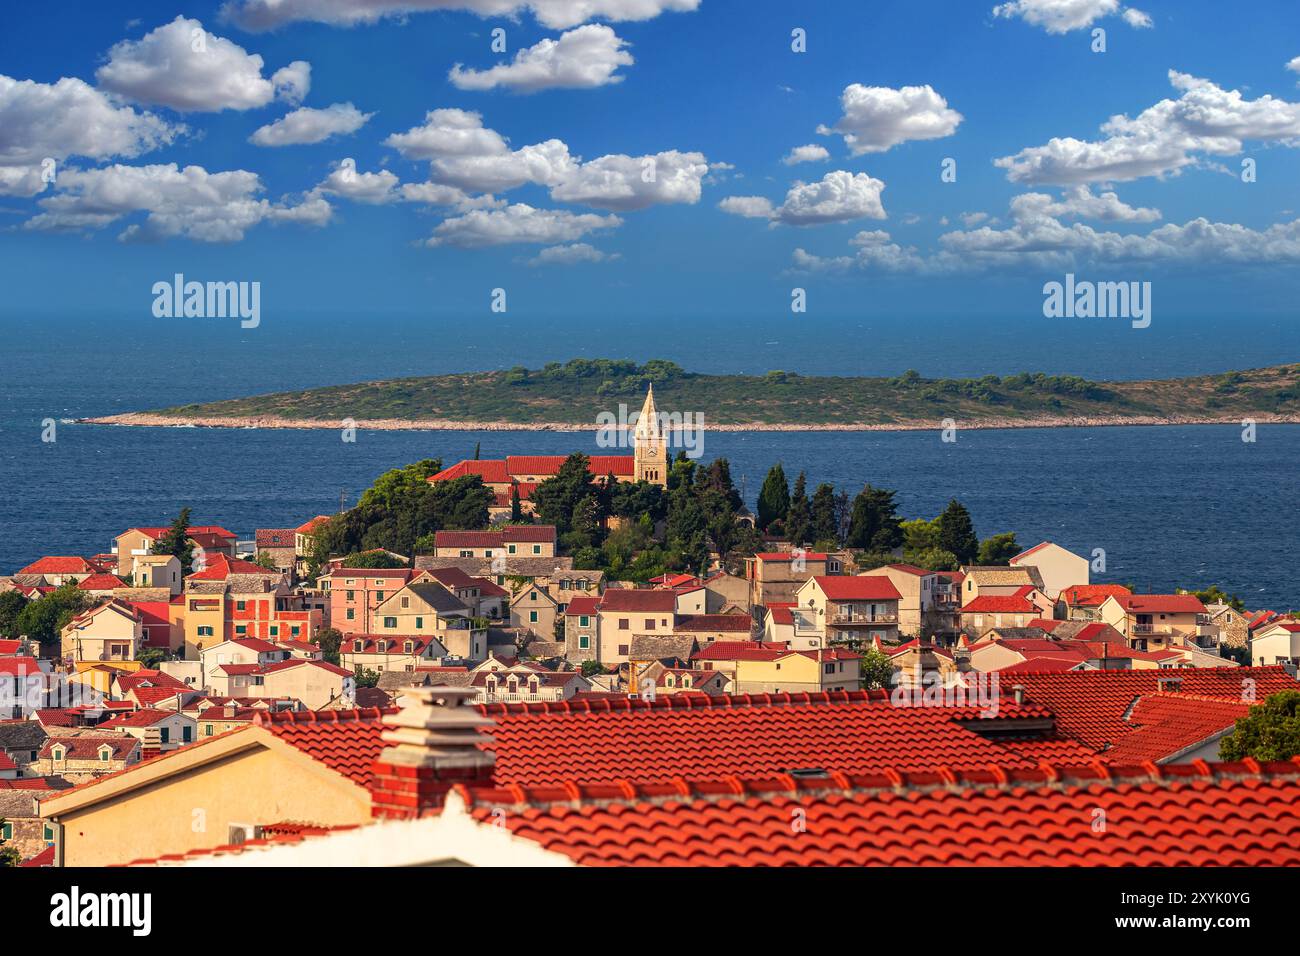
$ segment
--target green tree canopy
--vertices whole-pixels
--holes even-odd
[[[790,494],[788,482],[781,464],[777,463],[769,471],[761,488],[758,500],[757,524],[760,530],[766,530],[776,521],[785,519],[790,505]]]
[[[1262,703],[1251,707],[1246,717],[1239,719],[1233,732],[1220,740],[1220,758],[1226,761],[1237,761],[1250,757],[1260,761],[1287,761],[1300,754],[1300,691],[1283,691],[1271,696]]]
[[[862,685],[863,689],[884,689],[891,686],[893,677],[893,666],[888,655],[874,647],[869,647],[862,653],[861,666]]]
[[[796,545],[808,543],[812,528],[811,504],[807,496],[805,474],[801,471],[796,479],[785,521],[787,538]]]
[[[57,656],[57,649],[61,640],[61,629],[69,623],[73,617],[90,606],[91,601],[86,592],[78,590],[76,584],[69,582],[42,596],[27,603],[18,616],[16,623],[17,631],[40,643],[45,654]]]
[[[18,625],[18,619],[23,609],[28,603],[27,598],[17,590],[13,590],[0,593],[0,636],[15,638],[19,636]]]
[[[939,517],[939,547],[954,554],[962,564],[969,564],[978,556],[979,544],[969,512],[959,501],[952,499]]]
[[[849,547],[877,553],[887,553],[902,545],[904,537],[893,491],[873,487],[868,483],[854,499],[846,543]]]
[[[986,539],[980,544],[977,557],[977,564],[984,566],[1007,566],[1012,558],[1020,552],[1014,531],[994,535]]]
[[[836,499],[834,487],[827,483],[822,483],[817,486],[810,504],[810,520],[811,524],[809,535],[812,541],[820,546],[825,542],[835,542],[839,536],[836,509]]]
[[[162,536],[155,541],[151,552],[156,555],[172,555],[178,558],[183,576],[190,573],[193,561],[193,543],[189,536],[191,509],[183,506],[179,513]]]

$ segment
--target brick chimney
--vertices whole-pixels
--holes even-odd
[[[478,748],[492,738],[479,731],[495,722],[480,715],[469,706],[477,695],[473,688],[445,687],[415,687],[404,689],[404,707],[382,719],[388,727],[381,739],[389,745],[376,760],[371,788],[372,816],[379,818],[413,818],[441,808],[447,792],[455,785],[491,786],[495,756]]]

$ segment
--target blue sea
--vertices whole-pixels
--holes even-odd
[[[1068,326],[1043,327],[1030,337],[1010,325],[973,336],[969,317],[900,322],[843,320],[809,330],[782,320],[734,322],[675,317],[632,325],[548,318],[454,322],[444,318],[295,316],[246,330],[220,320],[167,321],[132,318],[0,317],[0,573],[10,573],[43,554],[89,554],[109,550],[114,536],[131,525],[164,523],[186,504],[198,523],[221,524],[248,538],[255,528],[292,526],[351,501],[383,470],[427,456],[454,463],[481,445],[483,458],[525,453],[596,452],[594,435],[540,432],[361,432],[348,444],[335,431],[119,427],[70,424],[69,419],[327,384],[561,361],[576,355],[671,359],[694,371],[759,373],[776,368],[812,374],[893,374],[912,367],[927,375],[1011,374],[1023,370],[1078,374],[1097,379],[1172,376],[1261,366],[1300,359],[1300,343],[1292,320],[1260,320],[1225,337],[1223,323],[1204,319],[1138,336],[1117,330],[1082,343]],[[1255,443],[1244,443],[1236,425],[960,431],[954,444],[934,433],[705,433],[703,458],[727,457],[751,504],[771,463],[855,491],[865,482],[894,489],[907,517],[932,517],[954,496],[968,505],[981,536],[1013,530],[1025,546],[1050,538],[1085,556],[1104,548],[1108,570],[1097,578],[1155,591],[1217,584],[1253,606],[1300,607],[1295,559],[1300,539],[1300,425],[1260,425]],[[56,442],[41,442],[41,421],[58,420]]]

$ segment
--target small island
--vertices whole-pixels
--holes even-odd
[[[690,372],[667,360],[576,359],[535,369],[526,368],[380,380],[81,419],[85,424],[289,428],[336,428],[346,424],[376,429],[592,430],[598,410],[616,412],[621,403],[635,411],[647,386],[653,384],[661,412],[696,413],[715,430],[903,430],[936,428],[949,418],[963,427],[992,428],[1227,423],[1249,418],[1263,422],[1300,422],[1300,363],[1161,380],[1096,382],[1076,376],[1024,372],[975,378],[926,378],[913,369],[894,377],[807,376],[775,370],[762,375],[719,375]]]

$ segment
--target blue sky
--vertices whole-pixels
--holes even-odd
[[[719,0],[550,0],[514,7],[509,0],[289,0],[259,8],[263,0],[149,3],[135,20],[126,4],[10,4],[0,39],[0,317],[59,314],[148,315],[152,284],[182,271],[189,279],[261,281],[264,321],[306,322],[321,313],[489,319],[491,289],[505,288],[512,320],[586,319],[617,340],[618,323],[646,317],[788,316],[792,287],[808,289],[807,325],[859,316],[985,315],[1040,328],[1043,283],[1071,271],[1096,280],[1153,281],[1157,323],[1179,316],[1274,316],[1292,313],[1300,284],[1300,21],[1290,0],[1242,5],[1164,0],[1025,0],[999,7],[987,2],[723,2]],[[375,22],[323,22],[345,10],[393,9]],[[1256,182],[1241,181],[1242,159],[1256,161]],[[793,29],[806,31],[806,53],[791,50]],[[55,182],[39,179],[44,158],[55,159]],[[797,147],[810,147],[811,161],[783,163]],[[956,160],[956,182],[940,181],[946,158]],[[493,29],[504,29],[506,53],[492,52]],[[1095,28],[1105,29],[1106,52],[1092,52]],[[655,183],[642,179],[652,157]]]

